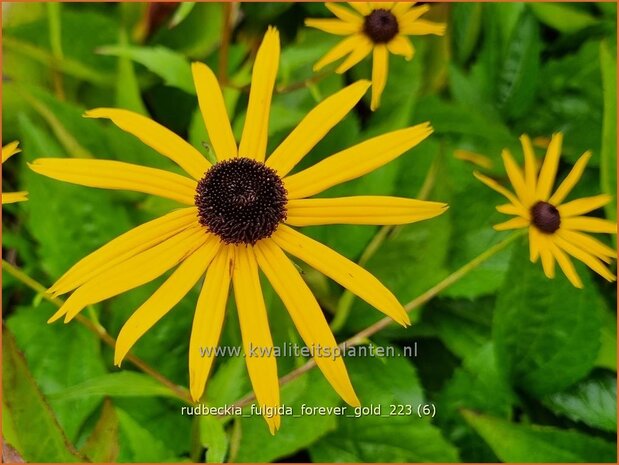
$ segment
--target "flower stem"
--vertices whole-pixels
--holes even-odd
[[[194,404],[189,394],[188,390],[176,384],[154,369],[144,361],[130,353],[126,355],[125,359],[146,374],[152,377],[168,388],[179,399],[189,404]],[[46,288],[40,283],[18,268],[2,259],[2,269],[40,295],[46,300],[58,307],[62,306],[64,302],[60,299],[52,296],[48,294]],[[100,338],[106,344],[111,347],[115,347],[116,340],[106,332],[102,326],[81,315],[77,315],[76,320]]]
[[[524,234],[524,231],[519,231],[510,235],[464,265],[431,288],[419,296],[407,303],[404,307],[408,313],[420,307],[435,297],[444,290],[465,276],[470,272],[495,255],[505,249]],[[385,317],[361,331],[342,343],[339,347],[344,351],[349,347],[358,345],[367,342],[368,338],[393,323],[391,318]],[[312,359],[303,365],[284,376],[279,379],[279,385],[282,386],[292,381],[316,366],[316,362]],[[255,395],[251,392],[233,404],[234,407],[243,407],[252,403],[255,399]]]

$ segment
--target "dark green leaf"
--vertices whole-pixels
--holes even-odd
[[[119,452],[119,427],[117,415],[111,402],[107,399],[103,404],[102,411],[93,431],[89,436],[81,450],[84,455],[88,457],[90,461],[98,463],[101,462],[111,463],[115,462]]]
[[[463,415],[467,421],[490,446],[501,460],[507,462],[616,462],[616,449],[614,445],[601,439],[590,436],[576,431],[562,430],[557,428],[544,426],[514,424],[504,420],[474,413],[470,411],[464,411]]]

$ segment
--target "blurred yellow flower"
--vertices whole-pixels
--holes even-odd
[[[373,53],[371,110],[379,108],[381,96],[387,82],[388,70],[388,53],[404,56],[408,61],[414,57],[415,49],[407,35],[443,35],[446,28],[444,24],[435,23],[419,18],[430,10],[429,5],[414,6],[416,2],[352,2],[348,3],[352,10],[337,3],[330,2],[324,4],[338,19],[306,19],[305,24],[329,33],[348,37],[340,42],[314,65],[315,72],[347,55],[346,59],[336,69],[336,73],[343,73],[361,61],[369,54]]]
[[[25,201],[27,198],[28,193],[23,191],[19,192],[7,193],[2,192],[2,204],[7,204]],[[21,151],[18,147],[19,143],[18,141],[14,141],[2,147],[2,164],[12,156]]]
[[[488,177],[476,172],[475,176],[488,186],[507,198],[511,203],[497,207],[498,212],[517,216],[494,227],[498,230],[528,228],[531,261],[536,262],[540,256],[544,272],[549,279],[554,277],[555,260],[573,285],[581,289],[583,285],[568,255],[581,261],[594,271],[609,281],[617,279],[602,263],[610,263],[612,258],[616,257],[616,251],[586,233],[617,233],[617,223],[603,219],[583,215],[604,206],[612,200],[611,196],[605,194],[564,202],[574,186],[578,183],[591,156],[590,152],[584,153],[555,192],[551,195],[558,167],[563,137],[561,133],[553,134],[545,158],[538,173],[538,166],[530,139],[524,134],[521,139],[525,159],[524,174],[508,150],[504,150],[502,155],[508,177],[514,189],[515,195]]]
[[[265,36],[254,65],[246,119],[239,146],[235,141],[219,84],[213,72],[202,63],[193,63],[192,70],[200,108],[217,161],[214,165],[182,138],[150,119],[125,110],[102,108],[86,112],[88,118],[106,118],[178,164],[189,176],[112,160],[38,159],[30,166],[36,172],[56,179],[92,187],[133,190],[175,200],[187,206],[135,228],[93,252],[66,272],[49,290],[56,296],[74,291],[50,322],[64,316],[67,323],[85,307],[149,282],[179,265],[161,287],[129,318],[118,335],[114,362],[119,365],[134,343],[187,294],[199,279],[205,275],[193,322],[189,355],[190,389],[193,400],[201,399],[216,352],[200,354],[200,348],[218,346],[231,281],[233,286],[245,353],[261,347],[262,355],[244,358],[259,406],[272,411],[280,405],[277,366],[259,278],[260,268],[280,297],[307,346],[335,348],[337,344],[319,304],[286,253],[295,256],[326,275],[402,325],[409,325],[409,316],[393,294],[365,269],[289,226],[337,224],[404,224],[435,217],[445,212],[446,204],[402,198],[373,196],[307,199],[324,190],[372,171],[403,154],[431,134],[431,126],[426,123],[378,136],[328,157],[310,168],[289,175],[293,168],[360,100],[371,83],[362,80],[342,89],[316,106],[266,159],[270,105],[279,63],[280,47],[278,30],[270,28]],[[341,357],[316,357],[316,363],[338,394],[351,405],[360,405]],[[264,416],[272,433],[280,426],[280,416]]]

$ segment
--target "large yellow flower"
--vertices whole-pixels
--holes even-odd
[[[286,253],[293,255],[330,277],[402,325],[410,324],[407,314],[394,295],[367,271],[325,246],[296,231],[289,226],[336,224],[406,224],[440,215],[447,208],[444,204],[404,198],[369,196],[309,199],[305,198],[369,172],[399,156],[426,138],[433,130],[425,123],[379,136],[342,151],[296,174],[289,174],[296,164],[353,108],[370,86],[366,81],[357,82],[332,95],[312,110],[265,161],[271,98],[279,62],[279,34],[270,27],[256,56],[245,124],[238,148],[215,74],[204,64],[194,63],[192,67],[199,105],[218,162],[213,165],[187,142],[150,119],[125,110],[100,108],[85,113],[88,118],[107,118],[181,166],[189,176],[110,160],[38,159],[31,166],[34,171],[56,179],[92,187],[133,190],[175,200],[188,206],[142,225],[118,237],[76,264],[49,289],[55,296],[74,291],[50,322],[65,316],[65,323],[75,317],[84,307],[135,288],[179,265],[163,285],[131,316],[118,334],[114,363],[119,364],[135,342],[184,296],[205,273],[191,333],[189,358],[190,392],[195,401],[201,398],[214,357],[199,348],[218,346],[231,281],[233,286],[248,371],[258,402],[265,410],[280,405],[275,352],[265,353],[273,347],[259,277],[260,268],[281,298],[307,347],[336,348],[336,342],[318,303]],[[318,366],[339,395],[351,405],[359,405],[341,357],[315,357]],[[279,416],[266,418],[272,433],[279,427]],[[251,356],[252,348],[260,348],[261,356]]]
[[[617,233],[617,224],[606,219],[582,216],[609,203],[613,198],[608,195],[600,195],[564,202],[574,186],[578,183],[591,156],[590,152],[584,153],[554,193],[552,193],[560,157],[563,135],[558,133],[553,135],[538,176],[538,166],[530,139],[525,134],[521,138],[524,155],[524,172],[519,168],[509,151],[504,150],[502,155],[508,177],[515,191],[515,195],[491,179],[479,173],[474,173],[478,179],[508,199],[510,203],[496,208],[499,212],[516,216],[517,217],[495,226],[497,230],[528,228],[531,261],[536,262],[540,256],[544,272],[549,279],[554,277],[555,260],[573,285],[579,288],[583,287],[582,282],[575,270],[569,255],[581,261],[594,271],[609,281],[615,281],[615,277],[602,263],[610,263],[612,258],[616,256],[616,251],[586,233]]]
[[[8,204],[27,200],[27,192],[22,191],[20,192],[6,193],[2,192],[2,204]],[[12,156],[21,151],[18,147],[19,143],[18,141],[14,141],[2,147],[2,164]]]
[[[327,65],[348,55],[335,71],[342,74],[373,52],[371,109],[375,110],[379,106],[382,93],[386,85],[388,73],[388,52],[403,56],[408,60],[412,60],[415,50],[407,35],[444,35],[446,25],[418,19],[429,10],[429,5],[414,6],[415,2],[349,2],[353,10],[333,2],[324,4],[338,19],[306,19],[305,24],[332,34],[348,36],[334,47],[314,65],[314,70],[318,71]]]

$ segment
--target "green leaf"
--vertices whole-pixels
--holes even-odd
[[[147,115],[148,113],[141,97],[139,84],[136,75],[133,63],[127,56],[120,56],[118,60],[117,71],[115,104],[117,107],[137,112],[143,115]],[[120,48],[128,46],[128,39],[126,31],[123,28],[120,32],[119,43]]]
[[[493,332],[498,363],[509,377],[512,383],[534,395],[540,396],[560,391],[581,379],[593,368],[600,346],[600,312],[604,304],[590,279],[588,270],[577,267],[584,284],[584,289],[575,289],[559,269],[553,281],[545,277],[540,263],[533,264],[529,260],[528,243],[519,242],[519,249],[514,253],[504,285],[499,294],[496,305]]]
[[[119,453],[119,427],[117,415],[111,402],[106,399],[103,404],[101,414],[93,430],[87,439],[80,451],[91,461],[97,463],[115,463]]]
[[[281,427],[275,436],[271,436],[264,420],[260,415],[253,414],[240,420],[241,436],[238,455],[234,458],[234,462],[270,462],[291,455],[315,442],[319,438],[327,434],[335,428],[336,420],[334,416],[324,415],[300,415],[302,405],[332,407],[338,405],[338,396],[318,370],[314,369],[309,373],[283,386],[281,392],[281,403],[292,408],[294,416],[282,416]]]
[[[178,88],[190,94],[195,95],[195,90],[190,65],[188,61],[183,55],[161,46],[150,47],[130,46],[121,46],[114,45],[102,47],[97,51],[104,55],[126,57],[144,66],[162,79],[166,85]]]
[[[204,415],[199,419],[200,437],[201,445],[206,448],[206,455],[207,463],[223,463],[227,453],[229,441],[226,433],[224,429],[222,421],[210,415]]]
[[[173,28],[177,26],[189,15],[195,6],[197,2],[185,2],[180,4],[174,13],[169,25],[170,28]]]
[[[587,13],[564,3],[545,3],[529,3],[528,5],[538,19],[544,24],[563,33],[573,33],[585,28],[596,24],[597,20]]]
[[[614,374],[604,372],[584,380],[565,391],[551,395],[545,398],[543,403],[554,412],[567,417],[574,421],[580,421],[592,427],[611,432],[617,432],[617,382]]]
[[[168,461],[177,462],[172,451],[167,448],[163,442],[153,436],[146,428],[141,425],[125,411],[119,408],[115,408],[119,421],[120,427],[121,453],[117,460],[120,462],[156,462],[156,463]]]
[[[614,445],[604,440],[575,431],[563,430],[553,427],[530,425],[517,425],[504,420],[474,413],[467,410],[462,413],[466,420],[491,447],[501,461],[508,462],[616,462],[616,449]]]
[[[50,398],[56,400],[71,400],[96,396],[125,397],[147,397],[154,396],[175,397],[174,393],[168,388],[149,376],[141,373],[129,371],[123,371],[114,373],[107,373],[101,376],[89,379],[84,382],[50,394]]]
[[[601,185],[603,192],[611,195],[613,199],[605,208],[606,216],[611,219],[616,219],[617,215],[617,204],[616,200],[617,184],[617,71],[616,50],[612,51],[609,41],[602,41],[600,44],[600,55],[602,75],[603,95],[603,118],[601,164],[600,168],[601,180]]]
[[[338,428],[310,447],[310,455],[313,461],[322,463],[341,462],[360,462],[364,463],[381,462],[458,462],[458,454],[456,449],[444,439],[439,430],[429,423],[428,418],[420,419],[417,415],[417,406],[426,404],[418,377],[413,367],[406,358],[396,356],[395,358],[378,359],[374,358],[348,358],[346,361],[353,384],[363,406],[380,410],[381,415],[366,415],[356,418],[352,407],[347,407],[346,416],[337,416]],[[401,405],[404,410],[411,406],[411,414],[391,415],[393,407],[397,413]],[[440,415],[440,404],[437,408],[437,415]]]
[[[501,68],[499,72],[497,86],[497,103],[507,117],[519,117],[525,114],[533,102],[537,88],[537,82],[540,66],[540,41],[538,24],[533,17],[525,12],[520,18],[515,27],[508,43]]]
[[[54,392],[105,373],[105,365],[102,358],[100,341],[94,334],[79,325],[46,324],[46,320],[52,315],[56,308],[45,302],[33,307],[22,306],[18,307],[8,306],[11,313],[6,322],[23,351],[31,371],[43,393],[47,396]],[[86,421],[93,413],[101,402],[101,396],[67,401],[48,397],[49,402],[65,433],[70,440],[77,443],[81,429]]]
[[[7,413],[14,431],[18,438],[21,455],[29,462],[83,462],[84,459],[69,442],[29,370],[25,359],[17,347],[14,337],[8,330],[3,328],[2,342],[3,358],[2,368],[3,382],[3,401],[6,405]]]
[[[473,52],[479,38],[481,30],[482,7],[482,3],[453,3],[451,13],[453,32],[453,44],[457,61],[462,64],[466,62]]]

